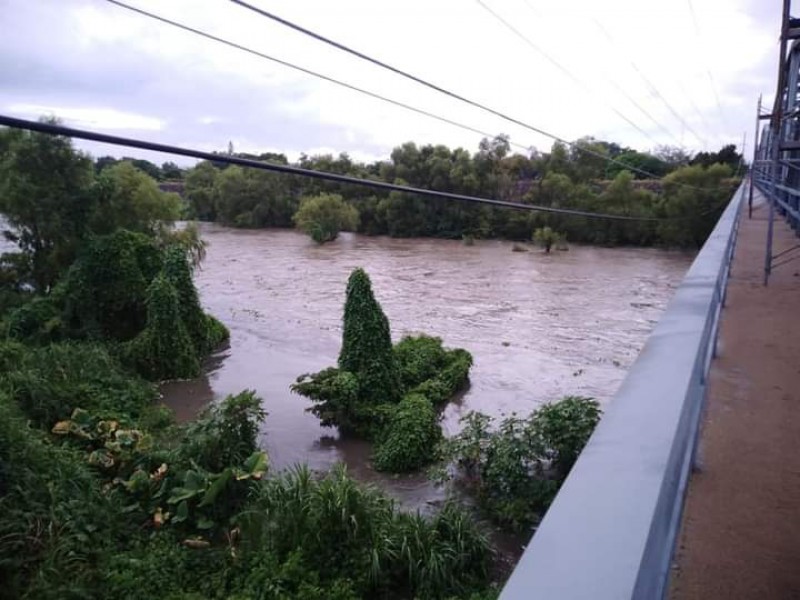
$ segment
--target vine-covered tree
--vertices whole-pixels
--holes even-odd
[[[367,401],[382,402],[398,400],[401,392],[392,346],[389,322],[380,305],[374,297],[369,276],[363,269],[357,268],[351,274],[347,284],[343,326],[343,339],[338,361],[339,369],[353,373],[358,378],[360,396]]]

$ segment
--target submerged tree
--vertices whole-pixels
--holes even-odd
[[[553,245],[557,244],[561,240],[562,236],[549,227],[543,227],[535,230],[533,237],[533,241],[540,245],[548,254],[551,250]]]
[[[293,218],[296,225],[310,236],[319,244],[335,240],[338,236],[339,232],[343,230],[355,231],[358,227],[359,217],[358,210],[353,206],[344,202],[342,196],[335,194],[319,194],[321,195],[303,199],[298,210]]]
[[[370,278],[363,269],[359,268],[353,271],[348,281],[343,324],[343,340],[338,362],[339,369],[353,373],[358,378],[361,397],[369,401],[381,402],[398,400],[400,395],[399,382],[392,347],[389,321],[373,294]]]

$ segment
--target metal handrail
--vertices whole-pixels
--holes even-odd
[[[664,595],[683,508],[686,486],[694,460],[710,362],[716,351],[718,326],[737,235],[741,206],[746,185],[741,184],[684,279],[568,477],[501,594],[501,600],[594,600],[659,599]]]

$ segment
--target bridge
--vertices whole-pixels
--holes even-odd
[[[772,111],[763,114],[760,100],[756,130],[764,122],[750,173],[735,193],[629,373],[537,531],[500,596],[501,600],[542,599],[570,600],[800,598],[800,411],[800,320],[796,316],[800,287],[800,68],[800,33],[785,1],[781,33],[778,84]]]

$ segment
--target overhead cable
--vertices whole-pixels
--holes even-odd
[[[646,170],[626,164],[626,163],[587,148],[578,143],[568,141],[561,137],[535,126],[510,116],[502,112],[470,99],[374,58],[274,14],[240,0],[229,0],[234,3],[258,14],[326,44],[436,91],[464,103],[494,115],[504,120],[554,140],[580,152],[623,167],[626,170],[644,175],[650,178],[660,179],[660,176]],[[684,187],[704,191],[710,189],[686,184],[679,184]],[[106,0],[119,4],[118,0]]]
[[[477,4],[487,12],[502,25],[509,30],[528,46],[571,80],[579,87],[588,93],[592,93],[591,88],[560,62],[534,42],[481,0],[476,0]],[[618,91],[622,94],[641,112],[670,137],[674,137],[671,133],[629,94],[615,82],[611,81]],[[654,143],[659,144],[651,135],[619,110],[608,102],[603,100],[607,107],[622,119]]]
[[[665,218],[610,214],[564,208],[535,205],[433,190],[308,169],[289,165],[267,162],[187,148],[68,127],[51,122],[35,121],[0,115],[0,126],[4,126],[52,135],[61,136],[182,156],[208,161],[235,165],[267,171],[299,176],[390,191],[394,191],[441,199],[501,207],[532,212],[540,212],[582,217],[622,221],[648,222],[678,221],[695,218],[699,216]],[[718,206],[702,214],[708,214],[722,207]]]

